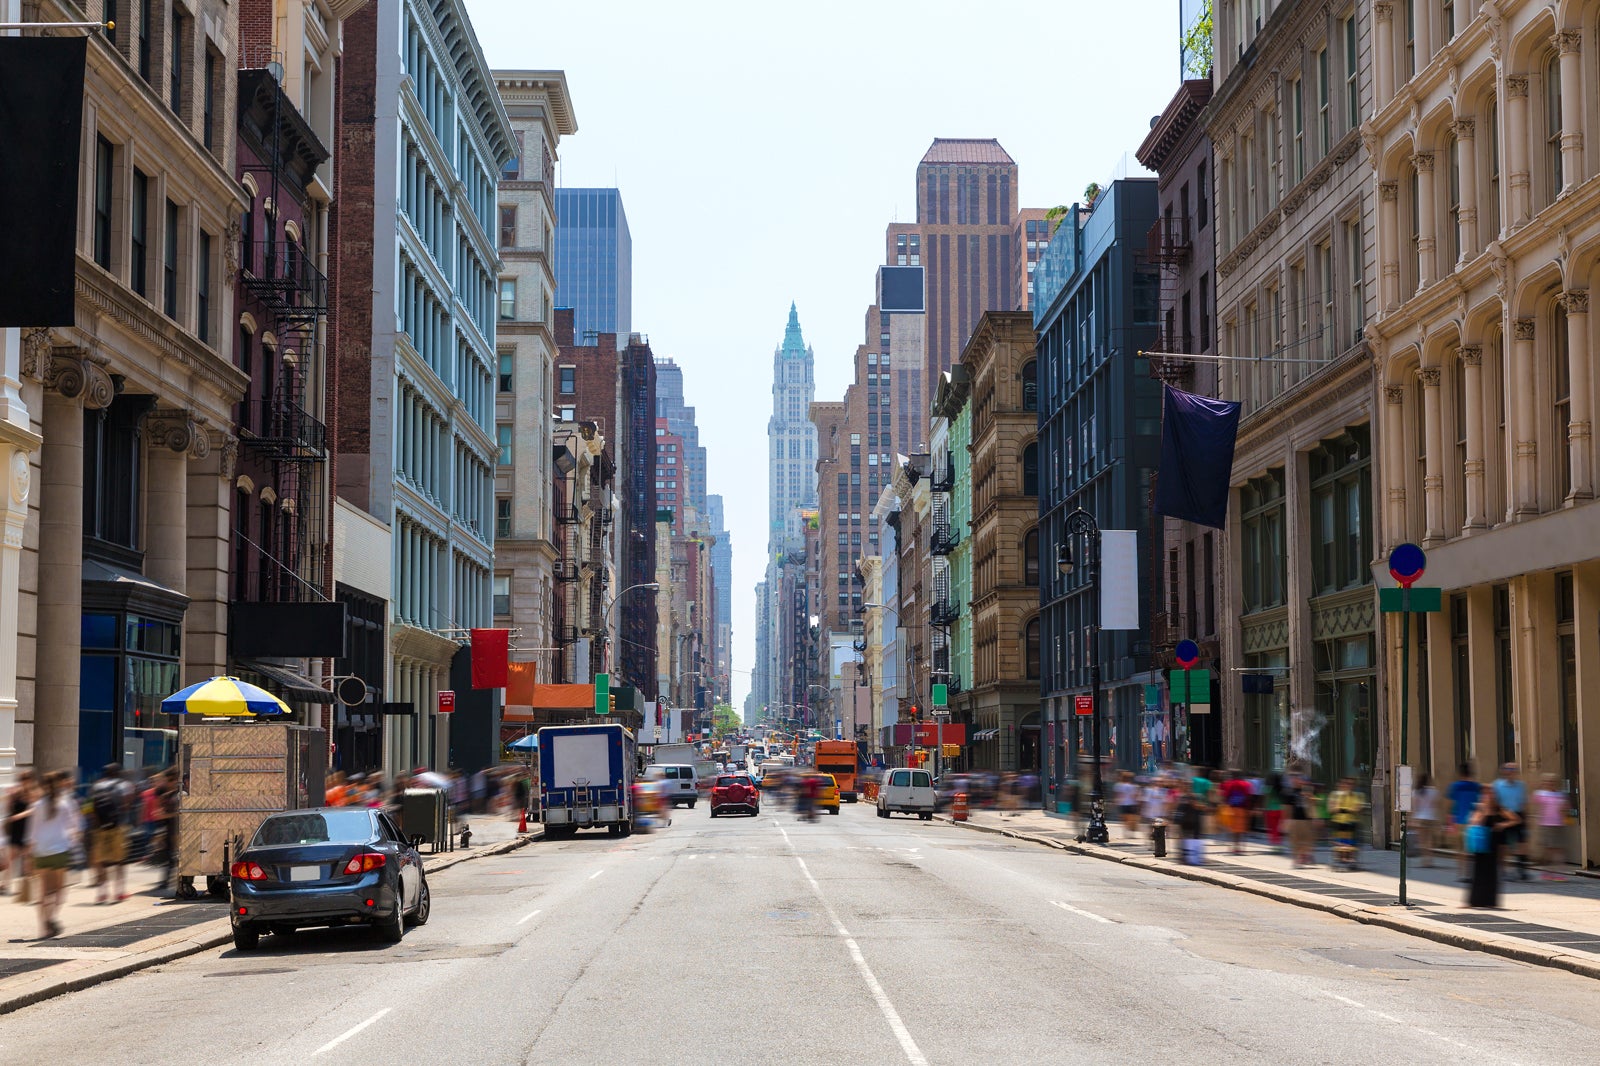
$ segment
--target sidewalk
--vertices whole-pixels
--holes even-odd
[[[138,863],[127,866],[127,900],[97,906],[87,871],[74,871],[58,916],[64,932],[51,940],[38,940],[39,925],[36,907],[17,901],[18,882],[13,882],[12,895],[0,896],[0,1016],[33,1003],[231,942],[227,903],[204,895],[193,901],[177,900],[169,889],[160,889],[162,869]],[[537,837],[517,834],[516,824],[503,816],[471,815],[463,819],[472,829],[471,848],[423,854],[425,869],[430,875],[462,862],[515,849]]]
[[[1504,881],[1499,910],[1464,909],[1465,885],[1458,882],[1458,860],[1443,856],[1426,868],[1416,856],[1408,862],[1408,907],[1398,906],[1399,850],[1362,849],[1360,871],[1333,870],[1326,863],[1328,848],[1318,848],[1319,865],[1298,870],[1259,835],[1246,840],[1243,854],[1231,854],[1227,843],[1208,842],[1204,867],[1185,866],[1178,861],[1175,837],[1169,837],[1168,857],[1155,859],[1147,835],[1133,841],[1125,840],[1120,825],[1112,825],[1110,846],[1078,844],[1076,823],[1035,809],[1011,814],[988,810],[972,812],[966,827],[1003,834],[1081,854],[1241,890],[1451,944],[1600,977],[1600,880],[1566,871],[1562,880],[1515,880]]]

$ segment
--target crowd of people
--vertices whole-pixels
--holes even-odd
[[[40,940],[61,935],[60,912],[65,899],[69,871],[86,864],[97,905],[125,900],[128,896],[126,865],[140,860],[164,868],[164,881],[170,876],[175,856],[175,820],[178,808],[178,781],[170,769],[138,781],[131,780],[119,764],[109,764],[87,789],[79,792],[71,772],[22,770],[0,806],[5,831],[0,841],[0,893],[37,906]]]

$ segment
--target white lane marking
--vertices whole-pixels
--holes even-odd
[[[593,874],[592,873],[588,879],[592,880],[599,877],[605,871],[601,870],[597,870]]]
[[[535,917],[542,912],[537,909],[517,920],[513,925],[521,925]]]
[[[1105,924],[1114,924],[1111,919],[1082,909],[1062,901],[1051,900],[1052,904],[1066,911],[1091,920]]]
[[[1390,1014],[1365,1005],[1342,995],[1324,989],[1319,991],[1330,998],[1347,1005],[1364,1011],[1393,1024],[1405,1026],[1411,1030],[1444,1043],[1504,1062],[1510,1061],[1493,1054],[1480,1046],[1472,1045],[1458,1041],[1432,1030],[1416,1026]]]
[[[802,857],[795,855],[796,861],[839,936],[843,940],[852,959],[911,1066],[928,1066],[928,1061],[921,1051],[886,992],[866,961],[858,944],[845,928]],[[781,824],[774,824],[787,843],[793,845]]]
[[[384,1008],[368,1019],[356,1025],[342,1034],[312,1052],[313,1056],[321,1054],[335,1047],[358,1034],[379,1020],[390,1012],[392,1008]]]

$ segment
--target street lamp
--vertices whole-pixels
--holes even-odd
[[[603,632],[609,644],[610,613],[629,592],[639,589],[648,589],[652,591],[660,591],[660,586],[658,582],[646,582],[629,586],[621,590],[607,605],[602,616]]]
[[[1080,506],[1067,516],[1063,524],[1063,537],[1058,550],[1057,567],[1062,577],[1073,573],[1075,566],[1069,539],[1081,536],[1086,539],[1085,562],[1089,570],[1089,583],[1092,591],[1089,622],[1089,664],[1092,707],[1091,711],[1092,781],[1089,817],[1084,836],[1080,840],[1102,845],[1109,843],[1109,832],[1105,822],[1101,762],[1101,731],[1100,628],[1099,619],[1101,543],[1101,531],[1095,518]]]

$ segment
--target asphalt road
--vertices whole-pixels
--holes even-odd
[[[463,864],[433,877],[434,918],[396,946],[377,946],[354,932],[265,939],[257,953],[215,950],[0,1018],[0,1063],[539,1063],[922,1064],[1189,1062],[1264,1063],[1590,1063],[1600,1042],[1600,986],[1581,977],[1451,948],[1207,885],[1153,875],[960,828],[906,819],[878,820],[864,804],[808,824],[785,812],[711,821],[703,804],[664,831],[625,840],[589,835]]]

